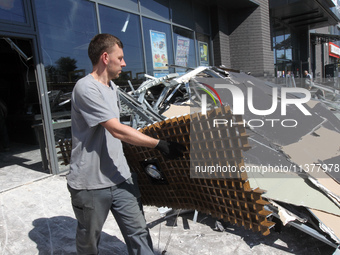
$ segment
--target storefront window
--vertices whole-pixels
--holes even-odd
[[[121,9],[121,8],[124,9],[133,11],[138,12],[138,4],[137,0],[104,0],[99,1],[103,4],[113,7]]]
[[[47,86],[53,125],[55,140],[56,142],[62,139],[71,137],[70,128],[70,113],[71,107],[70,103],[71,93],[77,80],[92,71],[92,66],[87,53],[88,46],[90,41],[98,32],[95,8],[95,4],[89,1],[47,0],[35,0],[37,18],[41,47],[47,82]]]
[[[10,1],[0,1],[0,19],[6,20],[11,22],[15,22],[26,23],[26,17],[23,2],[23,0],[19,0],[15,1],[14,0]]]
[[[88,45],[93,36],[98,33],[94,4],[85,0],[81,1],[73,1],[61,0],[57,1],[51,0],[36,0],[36,9],[39,29],[40,39],[42,46],[43,59],[46,70],[49,91],[50,90],[58,89],[58,83],[65,82],[74,82],[92,70],[90,61],[87,52]],[[72,89],[72,84],[69,84],[70,90]]]
[[[294,31],[287,27],[282,27],[282,24],[277,22],[275,18],[271,20],[272,30],[272,39],[274,56],[275,70],[275,74],[277,78],[276,83],[285,82],[284,78],[289,70],[295,78],[301,77],[303,69],[308,69],[308,62],[302,61],[301,57],[304,58],[303,55],[307,53],[306,48],[301,49],[301,32]]]
[[[169,1],[167,0],[140,0],[141,4],[141,10],[142,14],[152,16],[158,19],[162,19],[169,20]]]
[[[286,55],[285,50],[288,45],[285,44],[287,44],[285,40],[285,36],[284,34],[282,35],[276,36],[274,39],[275,44],[276,56],[277,61],[281,61],[281,60],[286,58]]]
[[[177,24],[188,27],[189,28],[194,29],[194,17],[193,17],[191,1],[185,0],[187,1],[179,0],[170,0],[171,8],[172,21]]]
[[[203,4],[197,3],[195,3],[194,13],[195,25],[195,31],[201,33],[210,34],[209,11],[209,6]]]
[[[209,36],[200,33],[196,33],[197,47],[198,65],[201,66],[209,66],[210,64],[210,56],[211,54],[209,48],[210,50],[210,40]]]
[[[107,7],[99,5],[99,9],[101,28],[101,33],[108,33],[112,34],[116,36],[123,42],[124,48],[124,58],[127,65],[123,70],[123,72],[118,80],[114,82],[118,83],[123,82],[119,85],[127,85],[127,80],[136,81],[143,77],[142,73],[145,73],[143,52],[142,43],[140,23],[139,16]]]
[[[174,64],[173,55],[173,51],[170,25],[156,21],[147,18],[143,18],[143,26],[145,47],[146,55],[147,69],[147,73],[156,77],[160,77],[174,71],[174,69],[167,66]]]
[[[276,31],[277,35],[273,37],[274,55],[276,70],[276,76],[279,77],[284,77],[288,70],[289,71],[293,71],[292,68],[292,62],[293,58],[292,51],[292,45],[291,34],[285,33],[285,31],[280,30],[282,31]]]
[[[191,31],[182,28],[176,27],[174,25],[173,30],[174,35],[175,55],[175,64],[179,66],[188,67],[196,67],[196,59],[195,48],[194,33]],[[185,69],[182,70],[185,71]]]

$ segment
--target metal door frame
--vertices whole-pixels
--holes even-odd
[[[32,43],[33,58],[35,67],[35,75],[37,86],[39,102],[41,107],[42,121],[43,126],[44,136],[46,147],[46,153],[49,171],[53,174],[59,174],[59,167],[57,159],[57,155],[55,146],[53,126],[52,125],[52,120],[50,107],[48,95],[47,85],[45,73],[45,69],[42,61],[42,57],[39,45],[39,41],[36,34],[29,34],[4,31],[0,30],[0,37],[6,37],[30,40]]]

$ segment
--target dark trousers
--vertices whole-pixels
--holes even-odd
[[[153,254],[152,242],[146,225],[139,194],[138,186],[134,184],[131,178],[125,182],[113,187],[95,190],[75,190],[68,186],[71,196],[73,209],[78,222],[76,238],[77,253],[82,255],[89,254],[98,254],[98,246],[103,225],[107,217],[110,209],[123,235],[129,254],[133,254],[146,255]]]

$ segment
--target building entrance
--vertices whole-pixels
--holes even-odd
[[[0,35],[0,68],[1,72],[0,79],[0,99],[5,108],[6,114],[3,114],[0,143],[0,176],[1,190],[5,190],[25,183],[31,179],[35,179],[49,172],[47,166],[43,166],[39,145],[36,126],[42,123],[41,105],[39,101],[34,60],[32,40],[20,38],[8,37]]]

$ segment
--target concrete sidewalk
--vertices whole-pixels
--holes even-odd
[[[66,186],[66,180],[64,175],[54,176],[43,174],[38,179],[0,193],[0,254],[4,255],[41,254],[75,254],[75,233],[76,223],[70,202],[70,198]],[[215,219],[203,214],[199,213],[197,223],[193,222],[193,212],[181,215],[174,226],[176,215],[166,219],[162,218],[156,207],[150,206],[145,206],[145,214],[149,227],[157,255],[166,250],[166,254],[175,255],[200,254],[276,254],[332,254],[335,249],[293,228],[284,227],[281,233],[273,231],[270,235],[265,237],[258,233],[254,233],[241,227],[223,224],[226,229],[222,232],[214,230],[215,226]],[[103,229],[100,247],[101,254],[128,254],[123,238],[113,217],[109,215]]]

